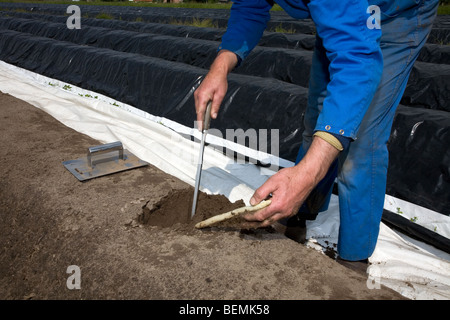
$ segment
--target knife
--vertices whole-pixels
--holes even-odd
[[[200,146],[197,170],[195,184],[194,194],[192,206],[191,217],[192,218],[195,214],[197,206],[200,181],[203,161],[203,157],[204,151],[205,141],[208,129],[209,129],[210,122],[211,104],[211,100],[207,105],[206,111],[202,128],[202,137]]]

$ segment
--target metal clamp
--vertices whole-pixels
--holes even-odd
[[[94,155],[106,153],[114,151],[119,151],[119,159],[124,160],[124,152],[122,143],[120,141],[116,141],[116,142],[109,143],[88,148],[87,159],[87,160],[89,167],[93,168],[92,161],[92,156]]]

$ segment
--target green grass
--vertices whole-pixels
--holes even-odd
[[[101,12],[102,13],[100,13],[94,18],[99,19],[111,20],[115,18],[111,15],[110,14]]]
[[[438,8],[438,15],[450,15],[450,4],[446,4],[444,5],[440,5]]]
[[[292,27],[289,29],[285,29],[281,24],[277,26],[276,26],[274,30],[273,30],[274,32],[283,33],[295,33],[295,31]]]
[[[202,19],[194,18],[191,20],[180,20],[172,19],[169,24],[180,25],[185,25],[203,28],[218,28],[218,24],[212,20],[210,19]]]

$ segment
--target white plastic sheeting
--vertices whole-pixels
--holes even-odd
[[[5,63],[0,60],[0,90],[25,101],[45,111],[66,125],[103,143],[121,141],[126,148],[142,159],[191,185],[195,183],[199,142],[185,138],[190,135],[200,139],[200,133],[194,128],[188,128],[167,119],[151,115],[131,106],[119,102],[112,99]],[[367,285],[375,290],[381,284],[389,287],[412,299],[450,299],[450,255],[426,244],[414,240],[390,229],[382,223],[376,250],[369,260],[370,264]],[[271,175],[276,171],[277,164],[286,167],[294,163],[264,154],[255,155],[253,151],[210,135],[207,135],[207,142],[211,143],[205,150],[201,187],[203,192],[226,195],[232,202],[241,199],[247,204],[254,191]],[[315,221],[308,222],[308,245],[322,251],[337,244],[339,225],[339,208],[337,197],[333,195],[329,208],[326,212],[320,213]],[[428,220],[428,227],[449,238],[450,218],[390,197],[386,197],[385,208],[394,212],[398,211],[408,217],[420,220]],[[270,168],[261,168],[250,163],[238,163],[222,153],[221,145],[252,157],[265,160],[269,159],[275,165]],[[211,144],[218,145],[220,150],[214,150]]]

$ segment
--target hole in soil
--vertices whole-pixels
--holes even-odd
[[[179,224],[188,228],[195,228],[195,224],[216,215],[220,214],[245,206],[245,203],[241,200],[232,203],[223,195],[209,195],[199,191],[196,213],[191,220],[192,203],[194,192],[194,188],[192,188],[172,190],[164,197],[156,203],[152,205],[147,202],[142,208],[142,212],[137,216],[137,221],[142,224],[167,228]]]

